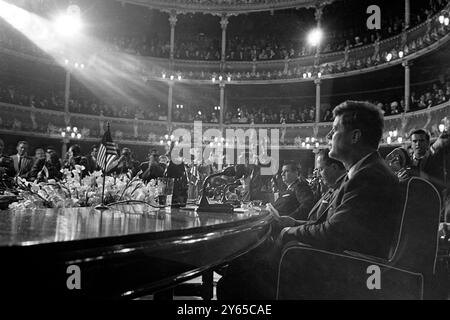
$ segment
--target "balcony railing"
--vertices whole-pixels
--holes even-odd
[[[158,121],[126,119],[71,113],[66,115],[64,112],[0,103],[1,116],[0,125],[0,132],[24,136],[30,136],[54,138],[60,139],[60,130],[69,124],[78,128],[82,134],[83,140],[92,141],[98,141],[106,128],[106,123],[110,122],[113,139],[120,143],[140,145],[158,145],[161,137],[169,132],[169,127],[167,121]],[[285,124],[233,124],[224,126],[225,129],[256,129],[279,130],[280,142],[280,149],[309,149],[304,143],[306,137],[314,137],[323,147],[326,143],[326,135],[331,129],[332,122],[323,123]],[[437,106],[427,109],[385,117],[385,133],[382,141],[386,143],[389,131],[397,130],[399,136],[405,138],[410,131],[415,128],[426,128],[435,138],[439,133],[439,125],[441,120],[450,114],[450,100]],[[195,124],[172,122],[172,129],[184,128],[192,132]],[[211,128],[220,129],[219,124],[202,123],[203,130]],[[311,143],[309,148],[313,148],[315,144]],[[394,140],[393,144],[401,144]]]

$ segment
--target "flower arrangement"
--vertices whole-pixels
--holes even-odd
[[[102,171],[96,171],[83,177],[81,175],[82,170],[84,170],[84,166],[75,166],[75,170],[62,169],[63,177],[60,181],[50,179],[46,182],[32,182],[19,178],[17,180],[20,201],[9,204],[9,209],[14,210],[42,208],[90,207],[101,204],[101,200],[103,183]],[[123,174],[118,176],[106,176],[105,180],[104,201],[106,205],[117,202],[131,200],[144,202],[157,205],[155,199],[157,196],[157,187],[154,179],[145,184],[138,176],[133,177],[129,174]]]

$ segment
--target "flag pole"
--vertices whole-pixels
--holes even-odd
[[[103,176],[102,191],[101,201],[101,205],[99,205],[94,209],[101,210],[108,210],[108,207],[105,205],[104,198],[105,185],[106,175],[107,156],[105,153],[104,165],[102,169]],[[111,123],[107,122],[107,132],[111,131],[110,130],[110,124]]]

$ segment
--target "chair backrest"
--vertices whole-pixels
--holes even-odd
[[[437,254],[439,221],[441,202],[439,193],[433,185],[427,181],[421,178],[413,177],[406,183],[406,187],[402,218],[396,244],[390,261],[393,266],[426,275],[434,274]]]

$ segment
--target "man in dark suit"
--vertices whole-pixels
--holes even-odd
[[[49,146],[46,151],[44,159],[37,159],[34,163],[29,175],[29,180],[38,180],[39,182],[43,181],[47,182],[50,179],[54,179],[58,180],[62,178],[62,173],[60,172],[61,168],[61,164],[58,156],[54,147]]]
[[[91,173],[95,171],[100,170],[100,168],[97,163],[98,148],[97,145],[93,145],[91,148],[91,150],[90,154],[86,156],[88,165],[88,169],[89,173]]]
[[[383,115],[376,106],[366,102],[348,101],[336,107],[333,112],[335,118],[332,130],[328,135],[332,145],[329,156],[343,163],[348,172],[331,198],[330,202],[316,222],[305,223],[282,219],[274,213],[274,217],[282,229],[277,241],[278,246],[270,248],[267,243],[255,252],[241,258],[225,275],[218,288],[218,297],[226,299],[273,299],[275,295],[276,273],[281,245],[291,241],[298,241],[316,247],[336,251],[349,250],[384,258],[388,257],[391,247],[395,241],[395,234],[398,229],[401,213],[401,193],[398,179],[387,166],[377,151],[383,130]],[[262,271],[257,273],[253,270],[257,267]]]
[[[66,169],[73,170],[78,166],[83,166],[85,170],[82,170],[81,175],[83,178],[88,172],[88,162],[86,158],[87,157],[82,156],[81,153],[81,149],[79,145],[75,144],[70,147],[66,155],[66,159],[63,166]]]
[[[431,145],[430,136],[428,132],[423,129],[414,129],[410,134],[412,152],[412,163],[411,168],[405,168],[399,172],[399,177],[401,181],[408,179],[411,176],[419,176],[429,181],[441,192],[446,188],[448,178],[447,176],[450,164],[450,160],[447,159],[449,155],[450,147],[450,140],[449,135],[446,131],[439,137],[433,145]]]
[[[17,145],[17,154],[11,156],[13,163],[15,174],[16,177],[20,177],[26,179],[27,179],[32,167],[33,163],[33,158],[28,156],[27,154],[28,148],[28,143],[25,141],[19,141]]]
[[[117,165],[111,171],[112,173],[121,174],[127,174],[129,171],[133,177],[138,173],[139,169],[139,162],[137,161],[133,158],[131,149],[127,147],[123,147],[121,151],[121,155],[119,159],[117,159]]]
[[[313,206],[314,196],[311,189],[308,184],[308,182],[299,175],[299,170],[297,164],[291,161],[283,164],[281,175],[286,188],[283,192],[281,192],[278,198],[273,205],[280,215],[285,216],[289,216],[295,219],[306,220],[309,212]]]
[[[433,145],[431,145],[430,136],[426,130],[422,129],[414,129],[410,134],[412,153],[411,161],[412,165],[399,171],[398,174],[400,181],[404,181],[408,179],[412,176],[419,176],[427,180],[434,185],[441,195],[443,212],[441,218],[443,222],[450,209],[450,182],[448,176],[450,169],[450,140],[449,133],[445,131],[440,135]]]
[[[157,179],[159,177],[163,177],[164,173],[164,169],[163,168],[159,163],[159,157],[157,154],[151,153],[149,155],[149,161],[141,163],[140,166],[140,170],[143,172],[140,174],[140,178],[145,182],[148,182],[153,179]]]

